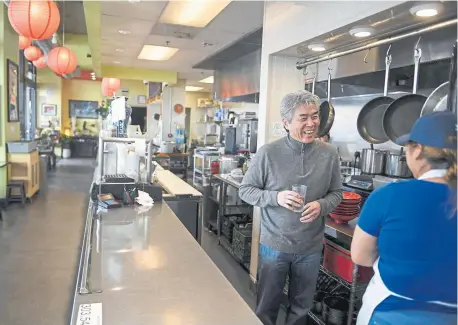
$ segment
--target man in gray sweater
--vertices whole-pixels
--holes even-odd
[[[312,305],[320,264],[325,223],[324,217],[328,214],[342,201],[342,188],[339,157],[336,148],[329,144],[315,139],[320,122],[319,117],[320,99],[306,90],[285,95],[280,106],[280,112],[283,123],[289,134],[285,137],[265,145],[258,150],[242,182],[239,193],[242,200],[261,208],[261,231],[259,257],[257,303],[256,313],[265,325],[275,325],[277,318],[286,277],[290,273],[289,302],[286,325],[305,325],[308,312]],[[290,191],[292,184],[300,184],[308,186],[305,201],[296,192]],[[292,212],[304,204],[303,212]]]

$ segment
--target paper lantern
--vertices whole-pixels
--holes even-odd
[[[24,55],[26,59],[30,61],[34,61],[38,59],[43,55],[41,51],[38,47],[34,46],[30,46],[24,50]]]
[[[110,97],[114,96],[115,92],[112,90],[108,88],[104,87],[104,85],[101,85],[102,96],[106,97]]]
[[[70,74],[76,70],[77,64],[77,59],[75,54],[69,49],[65,47],[56,47],[49,52],[47,60],[48,67],[53,71],[59,75]]]
[[[32,40],[30,38],[20,35],[19,38],[19,48],[20,50],[24,50],[32,45]]]
[[[8,18],[14,30],[21,35],[36,40],[42,40],[51,38],[58,29],[60,22],[60,14],[57,6],[52,0],[10,0],[8,7]]]
[[[34,61],[33,60],[33,64],[37,69],[41,69],[46,67],[47,65],[46,61],[46,57],[45,56],[41,56],[40,58]]]
[[[121,84],[120,83],[120,79],[112,78],[103,78],[102,81],[102,87],[104,87],[113,91],[114,92],[115,92],[120,89]]]

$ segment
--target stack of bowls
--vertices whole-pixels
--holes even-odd
[[[329,215],[336,223],[346,223],[356,218],[359,214],[360,210],[361,197],[358,193],[343,191],[343,198],[341,202]]]

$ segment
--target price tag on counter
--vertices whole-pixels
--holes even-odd
[[[76,325],[102,325],[102,303],[93,303],[91,304],[81,304],[79,307],[77,319]]]
[[[325,228],[325,234],[326,234],[334,238],[337,238],[337,231],[334,229],[327,226]]]

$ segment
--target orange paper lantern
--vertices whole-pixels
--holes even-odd
[[[53,71],[59,75],[70,74],[76,70],[77,64],[77,59],[75,54],[69,49],[65,47],[56,47],[49,52],[47,60],[48,67]]]
[[[30,46],[24,50],[24,55],[26,59],[30,61],[34,61],[38,59],[43,55],[41,51],[38,47],[34,46]]]
[[[19,38],[19,48],[20,50],[24,50],[32,45],[32,40],[30,38],[20,35]]]
[[[21,35],[36,40],[42,40],[51,38],[58,29],[60,22],[60,14],[57,5],[51,0],[27,0],[10,0],[8,7],[8,18],[14,30]]]
[[[37,69],[41,69],[46,67],[47,65],[46,61],[46,57],[45,56],[41,56],[40,58],[34,61],[33,60],[33,64]]]
[[[115,92],[112,90],[108,88],[104,87],[104,85],[101,85],[102,96],[106,97],[110,97],[114,96]]]

